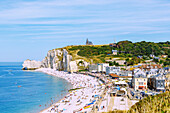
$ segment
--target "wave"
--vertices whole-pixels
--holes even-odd
[[[11,72],[8,72],[9,75],[15,75]]]

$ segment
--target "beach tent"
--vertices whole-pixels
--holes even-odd
[[[93,103],[97,101],[95,100],[92,101]]]
[[[99,95],[94,95],[94,99],[95,98],[99,97]]]
[[[120,87],[118,86],[117,85],[116,89],[120,90]]]

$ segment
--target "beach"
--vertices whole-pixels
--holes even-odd
[[[77,74],[73,73],[69,74],[67,72],[52,70],[54,69],[45,68],[41,68],[36,70],[36,71],[42,72],[47,74],[65,79],[73,85],[73,89],[69,91],[69,93],[62,99],[56,103],[55,103],[50,107],[40,112],[41,113],[68,113],[84,112],[91,112],[94,107],[95,103],[97,102],[100,97],[100,96],[104,90],[104,85],[102,85],[102,82],[95,78],[90,76],[81,74]]]

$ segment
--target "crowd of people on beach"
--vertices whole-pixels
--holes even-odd
[[[73,85],[73,89],[69,91],[69,93],[62,99],[58,102],[54,104],[50,105],[52,106],[40,112],[45,113],[75,113],[80,111],[84,112],[88,112],[91,111],[94,106],[94,105],[100,97],[100,95],[102,92],[104,87],[102,86],[102,82],[93,77],[81,74],[72,73],[70,74],[66,72],[62,71],[58,71],[51,69],[45,68],[41,68],[36,71],[38,71],[43,72],[47,74],[59,77],[64,79],[71,83]]]

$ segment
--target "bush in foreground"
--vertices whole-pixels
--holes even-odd
[[[127,112],[130,113],[169,113],[170,111],[170,92],[165,92],[167,93],[158,94],[160,95],[150,96],[148,97],[143,99],[131,107],[129,111]]]

